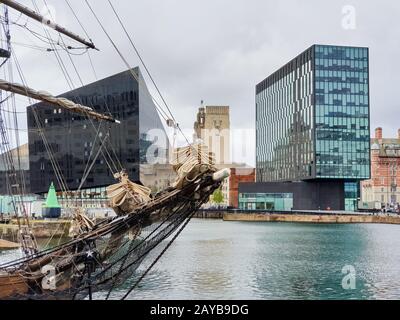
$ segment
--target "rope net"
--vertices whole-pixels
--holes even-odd
[[[221,179],[216,179],[216,169],[212,165],[202,162],[201,152],[196,156],[197,162],[191,162],[193,154],[186,153],[185,162],[175,166],[178,175],[176,184],[151,198],[148,188],[131,183],[123,171],[118,177],[121,182],[110,189],[111,203],[118,215],[95,224],[91,223],[79,209],[75,215],[74,238],[63,244],[28,257],[5,264],[0,265],[0,299],[124,299],[131,298],[137,286],[167,250],[203,203],[207,202],[212,193],[220,187]]]

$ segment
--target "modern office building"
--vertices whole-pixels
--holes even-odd
[[[399,129],[397,138],[383,138],[382,128],[377,128],[375,131],[375,137],[371,139],[371,179],[363,181],[361,184],[361,201],[365,204],[367,208],[375,206],[374,202],[378,202],[380,207],[393,208],[398,209],[400,200],[400,131]]]
[[[305,208],[295,209],[316,209],[355,210],[360,193],[359,182],[370,178],[369,65],[369,48],[322,45],[313,45],[256,86],[256,178],[258,183],[303,181],[318,196]],[[286,185],[273,184],[283,192]],[[330,185],[332,190],[343,190],[338,193],[330,193]],[[322,192],[329,192],[329,198],[323,196]],[[295,204],[306,203],[294,200]]]
[[[92,108],[99,112],[109,114],[121,121],[120,125],[89,120],[87,117],[69,112],[45,103],[39,103],[28,107],[29,148],[31,192],[41,194],[46,193],[53,181],[58,192],[61,188],[54,171],[55,160],[64,178],[69,190],[78,190],[87,168],[94,164],[85,182],[82,186],[82,197],[105,199],[105,187],[116,182],[112,174],[121,168],[126,169],[132,181],[139,181],[141,165],[149,165],[147,154],[150,146],[163,139],[158,140],[153,136],[155,128],[159,132],[164,132],[164,128],[138,67],[132,70],[137,76],[140,83],[134,78],[129,70],[63,94],[61,96]],[[151,153],[156,156],[161,156],[169,148],[167,142]],[[108,137],[104,144],[103,151],[99,153],[100,141]],[[45,144],[39,133],[39,126],[42,129],[47,143]],[[51,149],[54,159],[50,158],[47,149]],[[114,163],[109,158],[107,154],[112,156]]]

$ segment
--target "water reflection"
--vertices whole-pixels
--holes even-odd
[[[400,293],[400,226],[392,225],[351,224],[329,225],[278,223],[256,223],[226,222],[211,220],[193,220],[145,279],[130,297],[132,299],[326,299],[400,299]],[[342,268],[347,265],[355,266],[356,274],[356,290],[343,290],[342,285]],[[135,279],[131,279],[111,297],[117,299],[133,284]],[[11,252],[0,252],[0,263],[12,258]],[[98,293],[97,297],[104,297],[106,293]]]

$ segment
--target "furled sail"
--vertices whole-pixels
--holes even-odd
[[[174,169],[177,173],[177,177],[173,185],[173,187],[180,189],[188,183],[194,182],[198,176],[207,172],[210,168],[214,166],[215,161],[211,153],[208,152],[208,149],[205,145],[199,144],[189,146],[175,149],[174,152],[174,157],[172,161],[174,165]]]
[[[98,120],[102,120],[119,124],[120,122],[109,115],[101,114],[95,111],[91,108],[74,102],[65,98],[60,97],[60,98],[54,96],[47,92],[43,91],[37,91],[33,89],[20,84],[11,83],[5,80],[0,79],[0,90],[2,90],[25,96],[41,101],[56,105],[72,112],[83,114],[89,116]]]
[[[113,176],[121,182],[107,187],[107,195],[110,200],[110,207],[119,215],[123,215],[131,212],[139,205],[150,201],[151,189],[140,185],[136,184],[129,180],[128,174],[124,171]]]

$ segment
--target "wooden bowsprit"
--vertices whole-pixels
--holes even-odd
[[[4,276],[0,276],[0,282],[5,283],[7,276],[13,275],[21,281],[25,278],[26,286],[21,286],[21,292],[14,292],[6,285],[0,286],[0,298],[31,299],[82,299],[97,292],[105,290],[110,293],[127,279],[133,276],[138,266],[152,258],[151,252],[159,250],[163,252],[162,246],[168,243],[167,238],[174,234],[209,197],[221,184],[222,179],[226,177],[227,172],[218,172],[210,166],[208,171],[198,174],[196,181],[185,184],[182,189],[170,188],[159,194],[152,200],[139,206],[133,211],[125,215],[104,221],[94,226],[91,231],[83,234],[65,244],[24,259],[0,266],[0,271]],[[89,256],[91,268],[87,268],[88,262]],[[43,283],[51,284],[43,288]],[[26,287],[30,288],[27,293]]]

